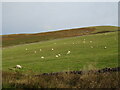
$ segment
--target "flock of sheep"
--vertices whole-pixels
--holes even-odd
[[[59,54],[56,54],[55,57],[60,57],[61,56],[60,52]],[[71,52],[72,51],[67,51],[66,55],[67,54],[70,54]],[[46,57],[42,56],[41,55],[41,59],[44,59]],[[34,53],[37,53],[37,51],[34,51]],[[51,50],[54,51],[53,47]],[[24,50],[29,50],[27,48]],[[42,51],[42,49],[39,50]]]
[[[16,68],[21,69],[23,67],[20,65],[16,65],[15,69]],[[61,56],[60,52],[59,54],[56,54],[55,57],[57,58]],[[71,53],[71,51],[69,49],[66,53],[67,55]],[[83,41],[84,45],[86,43],[86,39],[84,39]],[[42,56],[41,55],[41,59],[44,59],[46,57]],[[93,43],[93,41],[89,41],[89,43]],[[25,48],[26,52],[28,49],[29,48]],[[54,51],[54,48],[51,48],[52,51]],[[93,46],[90,46],[90,48],[93,48]],[[108,48],[106,47],[105,45],[104,49]],[[39,51],[42,51],[42,49],[39,49]],[[34,53],[37,53],[37,51],[34,51]],[[71,44],[76,44],[74,42]],[[56,44],[55,42],[54,44]],[[66,44],[65,42],[64,44]]]
[[[20,65],[16,65],[15,68],[22,69],[22,66]],[[55,55],[55,57],[60,57],[61,55],[62,54],[59,54]],[[70,54],[71,52],[72,51],[68,51],[67,54]],[[43,59],[46,57],[42,56],[40,57]],[[24,50],[29,50],[27,48]],[[54,50],[52,47],[52,52]],[[39,50],[42,51],[42,49]],[[36,51],[33,52],[36,53]]]
[[[61,55],[62,54],[59,54],[55,55],[55,57],[60,57]],[[69,52],[68,50],[66,54],[70,54],[71,53],[70,49]],[[41,55],[41,59],[44,59],[46,57],[42,56]],[[83,43],[86,43],[85,39],[86,40],[85,38],[83,41]],[[53,48],[50,50],[54,51],[54,48]],[[90,48],[93,48],[93,46],[90,46]],[[108,48],[106,47],[105,45],[104,49]],[[94,41],[89,41],[91,43]],[[24,50],[29,50],[27,48]],[[37,53],[35,50],[34,53]],[[42,49],[39,50],[42,51]],[[54,44],[56,44],[55,42]],[[64,44],[66,44],[65,42]],[[74,42],[73,44],[75,44]]]

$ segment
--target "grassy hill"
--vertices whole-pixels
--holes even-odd
[[[91,73],[76,74],[72,74],[64,73],[64,71],[77,71],[81,70],[84,72],[85,70],[89,70],[100,69],[107,67],[117,67],[118,65],[118,27],[110,26],[97,26],[95,27],[90,27],[74,29],[58,31],[44,33],[30,34],[23,34],[3,35],[2,37],[3,41],[2,56],[2,87],[5,88],[116,88],[120,86],[118,82],[118,76],[119,72],[115,72],[95,73],[91,72]],[[62,74],[56,75],[39,75],[42,73],[48,73],[51,72],[63,72]],[[21,69],[13,68],[18,64],[22,66],[23,68]],[[59,53],[60,57],[56,57]],[[66,53],[71,52],[68,54]],[[45,58],[40,58],[43,57]]]
[[[50,40],[62,38],[71,37],[86,35],[97,33],[102,33],[107,32],[114,31],[118,30],[118,27],[112,26],[93,26],[95,27],[90,27],[80,28],[72,29],[57,31],[43,33],[29,34],[16,34],[6,35],[2,35],[2,46],[4,47],[17,45],[22,44],[32,43],[37,42]]]
[[[61,39],[52,40],[30,44],[18,45],[13,47],[9,47],[3,48],[3,58],[2,56],[3,61],[2,66],[3,64],[3,71],[9,71],[8,67],[9,68],[11,68],[18,64],[22,65],[24,68],[21,70],[19,71],[26,72],[42,73],[45,72],[54,72],[72,70],[78,70],[89,69],[98,68],[111,67],[115,67],[119,64],[117,64],[118,60],[118,43],[117,36],[118,32],[110,32],[108,33],[102,33],[89,35],[74,37],[67,38]],[[59,54],[61,54],[60,58],[55,56]],[[22,39],[22,35],[17,35],[21,38],[18,40]],[[28,40],[33,40],[36,38],[30,38]],[[70,55],[66,53],[69,51],[71,51]],[[24,41],[28,39],[26,38],[25,38],[21,41]],[[43,55],[44,59],[41,58]],[[35,36],[33,33],[33,37]],[[52,52],[52,48],[54,49]],[[47,35],[46,38],[48,38]],[[63,31],[58,31],[61,32]],[[14,36],[16,35],[11,35]],[[26,49],[27,47],[27,51]],[[41,52],[40,50],[41,48]]]

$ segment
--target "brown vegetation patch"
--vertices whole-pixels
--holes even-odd
[[[2,78],[3,84],[3,88],[9,88],[7,87],[12,88],[117,88],[119,87],[118,78],[119,73],[117,70],[116,72],[112,72],[96,73],[91,72],[87,73],[77,74],[63,73],[55,75],[44,75],[42,74],[38,76],[23,74],[19,72],[9,73],[11,72],[3,72],[3,80]]]
[[[96,34],[99,32],[100,33],[105,33],[105,32],[118,30],[118,28],[113,26],[95,26],[97,27],[92,27],[80,28],[70,29],[57,31],[47,32],[42,33],[30,34],[16,34],[6,35],[2,35],[2,47],[12,46],[14,45],[25,44],[37,42],[50,40],[63,38],[72,37],[85,35]]]

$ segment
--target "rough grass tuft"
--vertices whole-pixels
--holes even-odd
[[[94,73],[78,74],[68,74],[64,73],[57,75],[41,75],[37,76],[31,75],[24,75],[20,73],[16,72],[18,73],[3,72],[3,88],[118,88],[119,84],[118,86],[118,73],[120,72],[112,72],[98,73]]]

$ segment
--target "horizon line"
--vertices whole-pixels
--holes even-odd
[[[26,32],[14,33],[10,33],[2,34],[4,33],[0,34],[1,35],[8,35],[21,34],[31,34],[44,33],[50,32],[59,31],[71,29],[84,28],[90,27],[101,26],[111,26],[120,27],[117,25],[90,25],[88,26],[83,26],[77,27],[65,28],[55,29],[57,30],[50,29],[46,31],[36,32]]]

